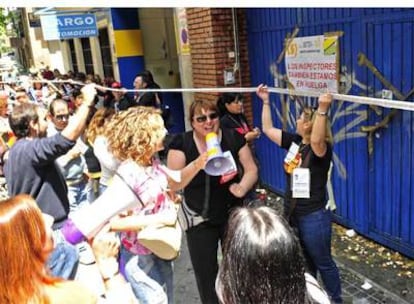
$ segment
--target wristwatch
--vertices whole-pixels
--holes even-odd
[[[328,113],[326,112],[324,112],[317,110],[317,114],[321,116],[327,116]]]

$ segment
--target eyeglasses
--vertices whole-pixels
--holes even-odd
[[[208,118],[211,120],[217,119],[219,116],[217,112],[213,112],[208,115],[204,115],[196,117],[195,118],[196,121],[200,123],[202,123],[206,122]]]
[[[57,120],[61,121],[70,119],[69,118],[69,114],[64,114],[60,115],[56,115],[54,116]]]

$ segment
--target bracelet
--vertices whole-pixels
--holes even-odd
[[[270,103],[268,102],[263,102],[263,105],[270,105]]]
[[[317,110],[317,114],[321,116],[327,116],[328,113],[326,112],[324,112]]]

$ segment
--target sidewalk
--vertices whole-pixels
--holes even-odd
[[[183,240],[182,240],[180,256],[174,261],[174,304],[201,304],[198,292],[193,269],[191,263],[186,241],[185,233],[183,233]]]
[[[339,225],[333,224],[332,247],[332,251],[341,272],[342,285],[345,303],[414,303],[414,261],[380,245],[357,234],[352,236],[347,235],[347,229]],[[366,290],[361,286],[368,287],[372,284],[372,288]],[[363,285],[367,282],[369,285]]]
[[[341,257],[335,257],[338,266],[340,271],[342,285],[344,304],[374,304],[378,303],[397,304],[405,304],[414,303],[413,297],[414,292],[410,278],[401,278],[401,282],[395,282],[400,285],[402,282],[406,282],[407,286],[399,286],[403,288],[409,288],[405,294],[404,298],[383,286],[382,281],[378,277],[388,278],[393,276],[389,270],[377,267],[371,269],[372,275],[366,276],[358,272],[361,270],[357,263],[352,266]],[[182,244],[181,256],[175,261],[174,268],[174,272],[175,304],[199,304],[201,303],[199,298],[193,270],[191,264],[186,242],[184,236]],[[334,241],[341,240],[345,246],[350,245],[342,239],[340,233],[336,224],[334,230]],[[372,281],[373,277],[378,280]]]
[[[340,271],[344,304],[369,304],[374,303],[401,304],[408,304],[410,303],[397,296],[369,279],[358,273],[354,270],[342,264],[337,260],[336,261]]]

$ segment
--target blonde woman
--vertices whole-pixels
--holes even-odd
[[[318,271],[328,293],[334,303],[342,303],[340,278],[338,269],[331,255],[331,211],[325,208],[327,197],[326,188],[328,171],[332,157],[332,147],[333,141],[328,116],[328,111],[332,101],[332,94],[323,94],[319,97],[317,111],[310,108],[304,108],[296,123],[296,134],[286,132],[273,126],[271,115],[269,93],[266,86],[260,85],[256,92],[263,104],[262,111],[262,125],[264,134],[282,148],[288,151],[284,164],[284,168],[286,172],[288,187],[286,197],[285,212],[292,226],[297,228],[299,238],[303,246],[305,256],[310,274],[315,277]]]

